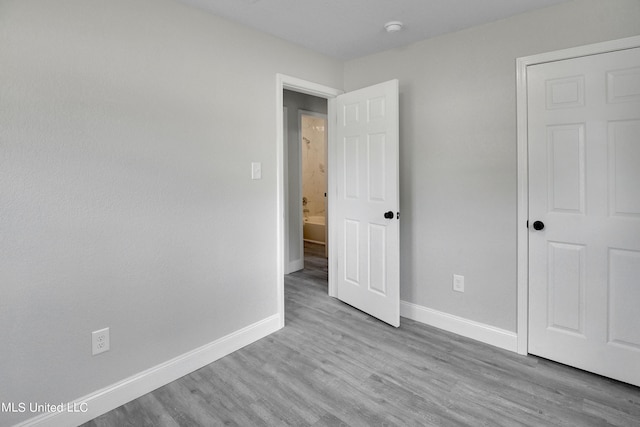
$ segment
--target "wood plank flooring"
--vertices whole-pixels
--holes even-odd
[[[458,336],[403,318],[400,329],[395,329],[327,296],[327,264],[322,247],[306,244],[305,270],[286,276],[286,327],[276,333],[87,423],[86,427],[121,426],[489,426],[640,426],[640,389],[635,387],[532,356],[525,357]]]

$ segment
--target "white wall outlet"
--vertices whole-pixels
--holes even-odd
[[[464,276],[454,274],[453,277],[453,290],[459,292],[464,292]]]
[[[92,355],[96,355],[108,351],[110,347],[109,328],[105,328],[100,330],[94,331],[92,333]]]
[[[261,179],[261,162],[252,162],[251,165],[251,177],[253,180],[257,180]]]

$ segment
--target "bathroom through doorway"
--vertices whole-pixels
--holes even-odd
[[[326,258],[328,252],[327,247],[328,236],[327,229],[327,121],[327,115],[299,109],[299,117],[301,165],[303,242],[324,246],[324,253]]]

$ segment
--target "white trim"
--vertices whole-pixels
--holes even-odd
[[[518,169],[517,178],[518,203],[517,210],[517,351],[521,354],[528,354],[528,262],[529,258],[528,247],[528,230],[526,226],[528,218],[528,140],[527,131],[528,127],[527,94],[527,67],[534,65],[556,61],[640,47],[640,35],[627,38],[572,48],[520,58],[516,59],[517,87],[517,165]]]
[[[297,270],[291,270],[292,264],[293,264],[290,260],[290,231],[288,226],[289,218],[289,192],[286,190],[289,186],[289,167],[287,159],[288,159],[288,108],[283,105],[283,186],[284,191],[283,194],[283,202],[284,206],[283,211],[283,221],[284,225],[283,232],[284,234],[283,239],[284,251],[283,255],[284,269],[284,274],[288,274]]]
[[[407,318],[472,339],[513,352],[517,352],[517,337],[516,333],[442,312],[429,308],[404,301],[400,301],[400,316]]]
[[[276,77],[276,139],[277,175],[277,217],[276,232],[277,236],[276,251],[276,260],[277,266],[276,270],[277,296],[277,308],[281,327],[284,327],[285,316],[284,305],[284,201],[284,149],[283,126],[283,90],[286,89],[328,99],[328,118],[335,114],[331,100],[343,92],[337,89],[278,73]],[[336,262],[333,255],[329,257],[329,295],[333,297],[332,290],[334,288],[331,271],[332,267]],[[333,140],[333,125],[328,119],[329,133],[329,151]],[[331,219],[331,196],[332,192],[328,191],[329,215]],[[328,173],[330,182],[332,173],[331,164],[329,164]]]
[[[336,215],[335,210],[335,205],[332,201],[337,193],[336,174],[336,137],[337,120],[336,97],[328,99],[327,112],[328,136],[327,145],[327,210],[328,216],[326,221],[327,233],[327,244],[325,247],[325,252],[330,255],[328,265],[328,295],[335,298],[338,297],[336,280],[338,263],[337,256],[337,245],[335,235],[335,227],[331,226]]]
[[[255,323],[210,343],[125,379],[119,382],[69,403],[70,408],[86,408],[86,412],[58,412],[45,414],[29,419],[15,427],[38,426],[48,426],[46,427],[77,425],[87,422],[103,414],[209,364],[280,329],[279,315],[276,314]]]
[[[527,118],[527,99],[526,92],[527,88],[526,59],[521,58],[517,60],[517,100],[516,104],[517,114],[517,237],[517,305],[516,309],[517,319],[517,353],[524,355],[528,353],[528,230],[527,226],[528,216],[528,179]]]
[[[289,262],[288,267],[288,272],[295,272],[303,269],[304,267],[304,259],[300,259],[302,260],[298,260]]]
[[[298,78],[278,73],[276,77],[281,88],[322,98],[328,99],[336,97],[344,92],[338,89],[333,88],[312,82]]]

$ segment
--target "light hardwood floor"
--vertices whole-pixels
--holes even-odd
[[[327,264],[317,246],[307,245],[305,270],[286,276],[286,327],[271,335],[199,370],[89,422],[84,426],[216,426],[221,425],[254,426],[519,426],[640,426],[640,389],[539,358],[521,356],[405,319],[397,330],[327,296]]]

